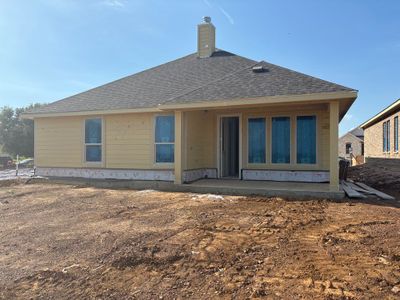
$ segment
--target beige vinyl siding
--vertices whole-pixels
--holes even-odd
[[[185,169],[210,168],[216,168],[215,154],[216,134],[216,115],[212,112],[204,111],[185,112],[185,125],[186,149],[185,153],[186,163]]]
[[[147,113],[142,114],[131,114],[113,115],[105,116],[105,122],[106,142],[105,146],[106,160],[106,168],[113,168],[149,169],[153,168],[154,141],[153,140],[153,114]]]
[[[330,128],[329,111],[325,111],[321,113],[320,118],[320,125],[319,123],[320,133],[321,139],[319,143],[320,147],[320,152],[319,150],[321,169],[324,170],[329,170],[329,154],[330,148],[329,144],[330,140],[329,141]]]
[[[82,117],[64,117],[62,118],[39,118],[34,120],[35,132],[35,165],[41,167],[82,167],[83,144]]]
[[[288,105],[235,109],[186,111],[183,115],[184,120],[183,149],[183,170],[202,168],[217,168],[218,138],[218,131],[217,120],[219,115],[240,114],[242,123],[242,168],[251,169],[311,170],[329,170],[329,113],[327,104],[301,105]],[[104,160],[103,164],[106,168],[125,169],[172,169],[174,164],[154,164],[154,119],[157,113],[128,113],[126,114],[103,115],[103,142]],[[85,116],[73,117],[43,118],[35,119],[35,153],[36,165],[40,167],[89,167],[83,161],[84,143],[83,145],[84,124]],[[295,129],[294,122],[296,115],[313,115],[317,115],[317,165],[300,165],[295,163]],[[271,117],[279,115],[286,115],[291,117],[292,123],[292,164],[280,165],[271,164],[271,133]],[[265,164],[247,164],[247,118],[258,116],[266,117],[267,123],[267,156]]]

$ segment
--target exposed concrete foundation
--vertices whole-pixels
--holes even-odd
[[[111,179],[128,180],[169,181],[174,181],[174,170],[140,170],[118,169],[90,168],[56,168],[36,167],[36,175],[48,177],[72,177],[94,179]]]
[[[174,181],[175,177],[173,170],[140,170],[118,169],[92,168],[58,168],[36,167],[36,175],[48,177],[66,177],[70,178],[72,177],[94,179],[108,179],[127,180]],[[217,178],[217,170],[210,168],[187,170],[183,171],[183,182],[192,182],[199,179],[208,178]]]
[[[34,178],[29,181],[33,183],[38,182],[50,182],[75,185],[85,185],[94,186],[100,188],[107,188],[116,189],[120,188],[137,190],[148,189],[152,189],[161,191],[174,192],[208,193],[230,195],[256,195],[270,197],[281,197],[301,199],[342,199],[345,195],[342,190],[335,192],[329,191],[329,184],[321,183],[305,183],[283,182],[250,181],[236,180],[229,180],[207,179],[200,180],[190,184],[175,184],[172,182],[160,181],[116,180],[86,179],[88,178],[59,178],[46,179],[42,178]]]
[[[191,182],[195,181],[199,179],[210,178],[217,178],[217,169],[205,168],[201,168],[203,169],[199,169],[187,170],[183,171],[183,181],[187,183],[187,182]]]
[[[254,170],[244,169],[242,172],[242,176],[243,180],[253,180],[270,181],[293,182],[313,182],[318,183],[329,182],[329,171],[295,171],[273,170]]]

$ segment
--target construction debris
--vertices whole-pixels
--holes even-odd
[[[375,189],[366,185],[366,184],[360,182],[356,182],[346,181],[342,180],[344,181],[341,181],[341,185],[347,196],[351,198],[367,198],[367,196],[372,195],[376,196],[384,200],[395,200],[395,198],[382,192]]]

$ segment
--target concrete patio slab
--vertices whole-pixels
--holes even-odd
[[[31,179],[31,182],[42,182],[48,180],[52,182],[77,185],[88,185],[103,188],[121,188],[141,190],[142,189],[152,189],[161,191],[174,192],[209,193],[228,195],[256,195],[270,197],[281,197],[301,199],[308,199],[312,198],[325,199],[340,199],[344,198],[345,194],[341,187],[339,192],[330,192],[328,183],[311,183],[289,182],[261,181],[255,181],[216,179],[203,179],[187,184],[175,184],[171,182],[159,181],[118,180],[98,179],[74,178],[53,178],[44,179]]]

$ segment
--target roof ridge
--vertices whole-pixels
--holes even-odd
[[[251,68],[260,63],[261,62],[257,62],[253,64],[240,69],[225,75],[221,77],[206,83],[193,89],[183,93],[170,98],[164,101],[164,103],[166,103],[175,99],[191,93],[207,86],[214,83],[233,75],[249,68]],[[246,59],[248,58],[242,57]],[[247,59],[250,60],[252,59]]]
[[[350,131],[347,132],[338,138],[340,139],[347,135],[348,134],[352,135],[352,136],[361,141],[364,142],[364,140],[359,137],[355,135]]]
[[[271,63],[267,61],[261,60],[263,61],[259,61],[278,68],[286,70],[290,72],[295,73],[311,78],[321,81],[323,81],[327,83],[332,84],[348,89],[355,91],[359,91],[358,90],[348,87],[345,86],[334,82],[323,79],[310,75],[285,67]]]

